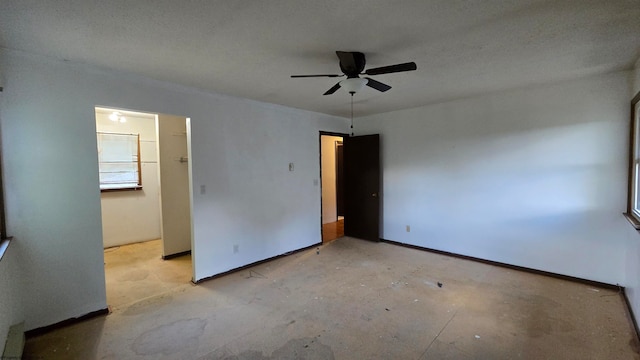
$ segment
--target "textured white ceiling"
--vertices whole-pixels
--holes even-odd
[[[417,63],[418,71],[377,76],[374,78],[394,87],[384,94],[367,87],[355,96],[355,116],[384,112],[498,90],[631,68],[640,55],[640,0],[510,0],[498,1],[442,0],[438,1],[418,0],[397,1],[383,0],[261,0],[189,1],[113,0],[109,1],[71,0],[0,0],[0,46],[142,75],[211,91],[335,115],[349,116],[349,95],[342,91],[326,97],[321,95],[340,79],[325,78],[291,79],[290,74],[323,73],[340,73],[335,50],[365,52],[368,68],[412,61]]]

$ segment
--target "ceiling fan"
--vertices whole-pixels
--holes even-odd
[[[381,92],[388,91],[392,87],[368,77],[360,78],[359,75],[367,75],[371,76],[399,72],[412,71],[417,69],[415,62],[410,62],[374,68],[363,71],[366,63],[365,55],[360,52],[352,52],[336,51],[339,61],[340,68],[343,74],[327,74],[305,75],[292,75],[291,78],[324,77],[342,77],[346,75],[347,79],[340,81],[322,95],[328,95],[332,94],[342,87],[344,88],[352,95],[366,85]]]

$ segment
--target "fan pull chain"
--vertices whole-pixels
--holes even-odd
[[[354,93],[352,91],[351,94],[351,127],[350,125],[351,131],[351,135],[353,138],[354,134],[353,127],[354,129],[353,122],[353,97]]]

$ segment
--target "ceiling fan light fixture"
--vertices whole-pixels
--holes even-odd
[[[368,81],[367,79],[359,78],[349,78],[340,82],[340,86],[345,89],[348,93],[352,94],[357,92],[361,90],[367,83]]]

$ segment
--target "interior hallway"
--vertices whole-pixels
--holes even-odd
[[[323,244],[326,244],[343,236],[344,236],[344,218],[337,220],[339,221],[323,224],[322,227],[322,236]]]
[[[191,255],[186,255],[167,260],[162,260],[162,245],[161,240],[154,240],[145,242],[126,245],[105,249],[105,274],[107,294],[107,303],[111,309],[116,311],[121,308],[149,297],[157,296],[181,286],[192,286],[192,272]]]
[[[62,359],[442,359],[639,359],[638,342],[620,292],[383,243],[375,243],[344,237],[321,247],[318,254],[314,248],[195,285],[179,286],[153,297],[123,305],[108,316],[96,318],[29,339],[25,349],[25,358]],[[137,281],[139,287],[155,278],[150,274]]]

